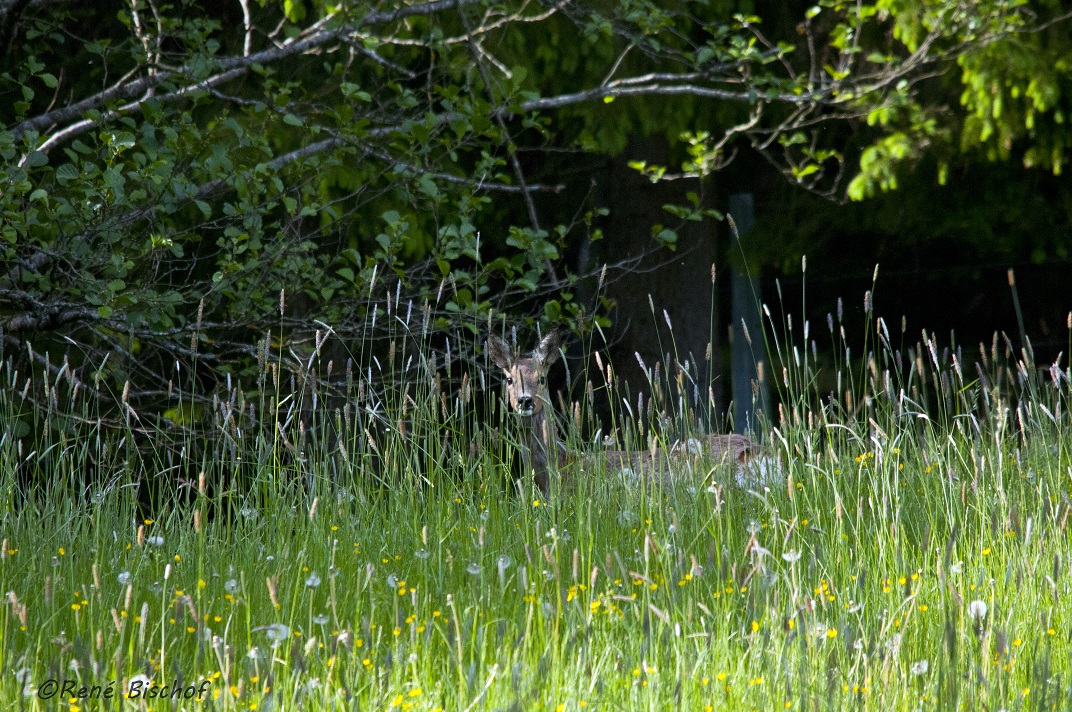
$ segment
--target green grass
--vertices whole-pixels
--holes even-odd
[[[1071,470],[1068,373],[1040,372],[1002,348],[984,349],[978,379],[965,382],[961,362],[925,341],[895,349],[879,326],[873,358],[853,359],[831,321],[836,359],[820,366],[786,326],[779,335],[781,411],[766,446],[782,463],[779,477],[740,488],[729,471],[699,472],[694,486],[652,492],[596,468],[566,497],[519,494],[507,484],[513,422],[493,415],[478,450],[462,446],[479,426],[463,386],[437,385],[428,351],[410,380],[382,384],[379,403],[369,400],[358,368],[348,378],[349,406],[319,398],[317,418],[347,432],[345,458],[330,439],[303,433],[287,415],[295,402],[268,363],[246,394],[235,384],[186,436],[142,434],[137,416],[102,426],[95,401],[64,378],[48,381],[49,396],[38,377],[24,400],[23,378],[5,370],[0,391],[3,526],[0,707],[4,709],[117,709],[115,699],[42,698],[51,679],[118,688],[139,674],[159,685],[208,685],[204,703],[182,702],[185,709],[762,709],[1072,709],[1072,549],[1068,529]],[[695,413],[674,411],[675,378],[664,374],[651,416],[627,437],[642,442],[649,422],[694,423]],[[497,379],[485,373],[487,405],[497,398]],[[630,428],[629,413],[617,413],[618,427]],[[184,407],[177,389],[169,406]]]

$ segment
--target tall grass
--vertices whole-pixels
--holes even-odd
[[[766,454],[781,461],[776,475],[737,486],[734,473],[712,466],[698,469],[693,483],[662,491],[592,465],[569,494],[544,498],[525,479],[520,494],[510,480],[519,445],[514,422],[495,408],[500,385],[485,363],[463,374],[398,305],[379,305],[379,318],[399,317],[391,345],[359,344],[349,363],[327,359],[327,330],[314,337],[292,382],[282,357],[293,347],[279,334],[267,336],[252,383],[225,382],[210,408],[199,404],[190,374],[180,366],[166,408],[182,427],[167,427],[125,407],[125,396],[72,378],[14,373],[10,358],[0,378],[0,499],[2,503],[0,703],[6,709],[110,709],[131,680],[206,696],[178,703],[184,709],[718,709],[1071,709],[1072,705],[1072,551],[1067,530],[1070,511],[1069,370],[1037,368],[1030,350],[1000,338],[977,354],[887,328],[866,297],[863,353],[853,354],[840,310],[817,329],[802,316],[768,313],[780,404],[765,441]],[[595,430],[590,395],[605,389],[616,406],[608,433],[642,449],[705,423],[706,389],[675,355],[651,369],[643,400],[621,387],[603,356],[570,374],[578,400],[559,421],[570,447],[584,448]],[[171,703],[143,698],[131,702],[154,710]],[[73,684],[49,699],[53,680]]]

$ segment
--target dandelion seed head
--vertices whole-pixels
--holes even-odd
[[[149,677],[142,673],[140,673],[133,676],[129,679],[127,684],[128,694],[133,695],[139,690],[144,690],[150,685],[151,681]]]
[[[276,645],[287,639],[290,635],[291,631],[289,627],[281,623],[276,623],[265,626],[265,631],[266,635],[271,642]]]

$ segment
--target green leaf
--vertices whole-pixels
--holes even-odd
[[[562,317],[562,306],[560,302],[556,300],[550,300],[544,303],[544,319],[549,322],[556,322]]]
[[[354,99],[365,103],[370,102],[372,97],[368,92],[361,89],[360,85],[349,82],[344,82],[340,84],[340,90],[345,97],[349,99]]]
[[[438,196],[439,192],[434,180],[428,174],[423,174],[419,181],[420,190],[430,197],[434,198]]]
[[[672,250],[676,249],[676,245],[678,238],[676,231],[668,228],[658,229],[662,226],[656,226],[657,232],[653,229],[655,241],[656,240],[664,246]]]
[[[11,433],[15,438],[25,438],[30,434],[31,430],[30,425],[25,420],[17,419],[12,422],[10,420],[12,426]]]
[[[200,415],[201,408],[195,404],[186,403],[180,406],[168,409],[163,412],[162,416],[167,419],[177,424],[182,425],[189,424],[195,421]]]
[[[303,0],[284,0],[284,13],[289,21],[293,23],[299,23],[306,17],[306,9]]]

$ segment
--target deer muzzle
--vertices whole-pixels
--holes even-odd
[[[532,396],[525,395],[517,396],[515,408],[520,415],[529,416],[533,415],[535,407],[535,403]]]

